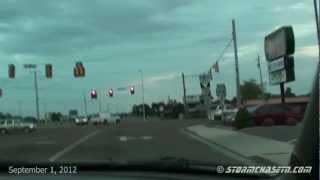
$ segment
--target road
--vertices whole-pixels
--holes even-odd
[[[70,125],[60,125],[40,127],[35,132],[29,133],[14,133],[0,136],[0,159],[31,161],[92,161],[90,162],[107,160],[111,158],[114,160],[147,160],[156,159],[166,156],[171,156],[206,161],[213,161],[220,164],[225,163],[232,162],[232,160],[217,152],[213,149],[181,132],[182,128],[193,125],[205,123],[204,120],[178,120],[156,121],[147,121],[149,122],[123,120],[119,126],[115,127],[87,125],[82,126]]]

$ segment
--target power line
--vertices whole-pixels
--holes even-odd
[[[216,60],[216,62],[219,62],[222,58],[223,56],[226,52],[230,46],[233,40],[231,38],[225,47],[220,54]]]

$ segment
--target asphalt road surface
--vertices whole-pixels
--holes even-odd
[[[107,160],[111,158],[114,160],[149,160],[167,156],[171,156],[196,160],[209,161],[213,161],[219,163],[229,163],[233,161],[223,155],[218,153],[213,149],[181,132],[184,127],[192,125],[206,123],[201,120],[182,120],[150,121],[148,122],[123,120],[119,126],[115,127],[102,125],[98,126],[90,125],[78,126],[71,124],[65,124],[52,126],[39,127],[36,132],[26,133],[14,133],[0,136],[0,159],[31,161],[92,161],[90,162]]]

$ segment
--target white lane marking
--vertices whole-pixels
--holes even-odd
[[[295,144],[297,140],[296,138],[288,141],[286,142],[290,144]]]
[[[94,136],[100,132],[100,130],[97,130],[93,132],[84,137],[73,143],[68,146],[62,150],[58,152],[55,154],[50,158],[49,159],[50,162],[56,161],[56,160],[72,150],[78,146]]]

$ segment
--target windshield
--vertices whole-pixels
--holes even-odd
[[[306,107],[309,101],[311,82],[318,59],[317,32],[312,1],[303,2],[298,0],[286,1],[249,1],[174,0],[132,1],[116,0],[70,1],[66,0],[48,1],[19,1],[1,0],[0,5],[0,74],[0,119],[11,119],[34,123],[34,129],[18,128],[15,123],[0,131],[0,160],[56,162],[99,162],[111,159],[117,161],[148,161],[165,157],[174,157],[226,165],[237,165],[261,163],[287,165],[302,125]],[[246,108],[250,116],[243,112]]]

